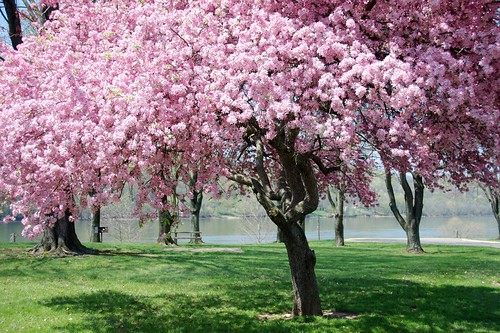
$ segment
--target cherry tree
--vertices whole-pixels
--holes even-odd
[[[368,131],[364,133],[374,148],[379,151],[385,169],[391,209],[408,236],[408,251],[421,252],[419,226],[423,208],[424,188],[432,189],[439,185],[439,180],[445,178],[464,190],[469,179],[485,179],[494,188],[498,188],[498,180],[494,176],[498,171],[498,117],[498,90],[486,88],[493,82],[499,82],[496,73],[498,53],[498,11],[492,3],[485,2],[478,5],[456,1],[415,4],[411,6],[421,10],[405,11],[406,15],[393,20],[390,24],[405,23],[400,29],[405,32],[397,38],[406,43],[399,43],[397,55],[400,59],[406,59],[407,70],[396,73],[398,81],[391,81],[382,92],[391,98],[402,98],[394,89],[394,84],[406,80],[409,89],[419,87],[422,94],[412,107],[412,113],[408,107],[395,107],[384,102],[362,111],[363,120]],[[406,219],[398,210],[392,187],[392,173],[397,173],[405,196]],[[384,40],[379,33],[373,40],[383,44],[376,56],[384,61],[391,57]],[[379,119],[368,114],[379,109]],[[395,139],[395,132],[407,133]],[[418,47],[410,47],[410,41],[417,42]],[[424,60],[412,64],[411,59]]]
[[[11,41],[12,47],[16,50],[23,41],[23,30],[30,32],[30,24],[40,25],[49,19],[51,12],[57,7],[48,6],[32,7],[32,2],[27,0],[23,1],[25,6],[21,12],[15,0],[7,0],[2,3],[4,3],[5,15],[4,17],[8,23],[9,29],[9,36]],[[86,253],[92,252],[81,244],[76,234],[73,223],[69,223],[70,217],[68,211],[64,211],[59,217],[55,217],[50,213],[47,215],[55,221],[53,227],[44,229],[42,240],[33,250],[36,252],[40,250],[47,251],[55,251],[67,253],[71,252]],[[6,100],[17,98],[19,96],[15,95],[8,96],[4,96]],[[8,94],[13,92],[7,89],[2,92]],[[24,25],[21,19],[24,18]]]
[[[498,29],[495,8],[487,0],[470,4],[459,1],[388,2],[374,1],[268,1],[202,0],[98,1],[59,1],[59,8],[37,37],[28,38],[17,52],[2,49],[0,86],[16,97],[0,101],[2,123],[7,124],[0,136],[2,191],[13,199],[12,210],[24,214],[25,235],[35,235],[61,217],[74,218],[79,208],[111,201],[124,181],[139,186],[138,213],[144,203],[164,211],[173,208],[165,199],[180,181],[188,184],[194,171],[198,177],[192,188],[221,194],[216,180],[222,175],[251,190],[268,215],[282,232],[290,266],[294,298],[293,315],[321,315],[322,309],[315,273],[316,255],[298,223],[317,208],[321,191],[329,184],[342,184],[346,196],[356,196],[366,205],[377,199],[369,187],[371,171],[378,160],[366,153],[366,142],[376,146],[382,161],[396,171],[415,170],[427,180],[445,172],[459,184],[478,177],[498,187],[487,174],[498,169],[498,76]],[[166,171],[179,167],[175,178]]]
[[[494,216],[497,223],[498,230],[498,232],[499,230],[498,239],[500,239],[500,196],[499,189],[495,190],[491,187],[485,185],[479,182],[479,186],[483,191],[490,204],[492,210],[493,216]]]

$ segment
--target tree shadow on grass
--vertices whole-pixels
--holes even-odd
[[[83,320],[71,322],[64,326],[53,327],[54,330],[69,332],[95,332],[100,333],[123,332],[214,332],[288,332],[286,327],[279,322],[271,323],[260,322],[251,312],[241,311],[228,305],[218,296],[206,296],[200,297],[181,294],[164,294],[151,297],[134,296],[114,291],[86,293],[69,297],[56,297],[42,304],[59,311],[68,311],[83,314]]]
[[[42,304],[63,312],[83,313],[85,320],[81,322],[70,322],[65,326],[56,328],[67,332],[79,332],[83,331],[102,332],[145,332],[150,328],[152,322],[159,319],[157,313],[151,304],[137,297],[114,291],[98,291],[100,292],[86,293],[75,296],[61,297],[56,297]]]
[[[340,284],[347,283],[348,289],[328,288],[323,296],[325,302],[335,302],[335,309],[353,312],[362,316],[357,319],[298,318],[290,320],[258,320],[257,316],[262,309],[255,305],[255,295],[248,292],[242,292],[232,284],[214,294],[204,294],[162,293],[151,296],[138,296],[115,291],[94,292],[65,297],[55,297],[42,304],[62,313],[70,312],[83,319],[73,321],[63,326],[49,328],[55,331],[108,333],[115,332],[268,332],[461,332],[497,332],[500,326],[495,320],[498,316],[498,293],[495,289],[486,287],[428,286],[412,282],[390,279],[353,279]],[[257,298],[266,296],[266,291],[261,291]],[[268,288],[267,297],[276,293]],[[260,288],[257,282],[254,288]]]
[[[410,257],[405,255],[373,256],[371,247],[365,253],[355,252],[343,257],[327,256],[319,251],[318,279],[324,308],[360,314],[360,318],[356,320],[311,318],[259,321],[257,315],[267,313],[285,313],[291,309],[292,302],[289,270],[284,252],[280,249],[266,252],[270,260],[261,261],[262,251],[248,251],[244,254],[220,253],[158,253],[153,256],[132,253],[117,255],[114,261],[101,260],[93,262],[107,268],[96,272],[106,278],[106,283],[114,283],[116,279],[126,279],[141,286],[148,285],[159,286],[152,296],[140,296],[133,292],[107,291],[87,292],[72,296],[51,298],[43,304],[60,313],[66,313],[69,308],[77,319],[63,326],[49,328],[55,331],[74,332],[269,332],[489,332],[500,331],[497,321],[500,309],[498,288],[456,286],[415,282],[419,272],[426,276],[437,269],[433,262],[440,261],[439,267],[451,257],[426,256]],[[467,263],[467,269],[490,264],[481,259]],[[435,273],[451,272],[452,267],[446,267]],[[186,284],[195,285],[202,282],[201,287],[186,288]],[[161,288],[167,284],[176,288]],[[77,274],[86,274],[82,268]],[[354,275],[352,267],[357,267]],[[414,278],[411,282],[406,276]]]
[[[358,321],[350,323],[355,326],[356,331],[367,332],[498,332],[500,328],[498,320],[500,313],[500,294],[498,289],[487,287],[478,287],[443,285],[435,286],[413,282],[403,279],[365,278],[354,278],[337,279],[331,286],[323,286],[323,298],[332,304],[338,309],[363,315]]]

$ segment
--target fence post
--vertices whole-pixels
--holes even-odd
[[[11,233],[10,236],[10,242],[15,243],[16,241],[16,235],[15,233]]]

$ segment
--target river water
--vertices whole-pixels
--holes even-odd
[[[276,241],[276,227],[266,218],[251,217],[253,218],[211,218],[201,219],[200,226],[203,241],[208,244],[245,244],[268,243]],[[496,222],[493,216],[482,216],[480,217],[423,217],[420,230],[421,237],[452,237],[482,239],[492,239],[498,237],[498,230]],[[345,231],[345,238],[398,238],[405,237],[405,233],[393,217],[350,217],[344,219]],[[137,221],[132,219],[103,219],[100,225],[108,227],[109,232],[103,234],[103,242],[135,242],[152,243],[156,241],[158,233],[158,223],[154,221],[139,227]],[[306,220],[306,233],[309,240],[325,240],[334,238],[334,223],[332,218],[325,218],[312,217]],[[30,241],[20,236],[23,225],[19,222],[0,223],[0,243],[12,241],[12,234],[16,235],[16,242],[23,242]],[[81,241],[86,242],[90,239],[90,221],[84,220],[76,222],[77,233]],[[187,219],[177,226],[177,231],[187,231],[191,229],[190,223]]]

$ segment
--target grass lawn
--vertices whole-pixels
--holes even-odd
[[[255,332],[500,332],[500,251],[492,248],[440,246],[426,246],[427,255],[406,255],[403,244],[354,243],[342,248],[334,248],[331,241],[311,242],[317,254],[317,275],[324,309],[359,314],[358,319],[305,318],[260,320],[257,315],[286,313],[291,309],[292,299],[286,252],[282,244],[240,246],[244,253],[196,252],[171,252],[158,245],[134,244],[87,244],[92,247],[110,251],[102,255],[59,258],[30,256],[24,251],[33,244],[0,244],[0,332]]]

